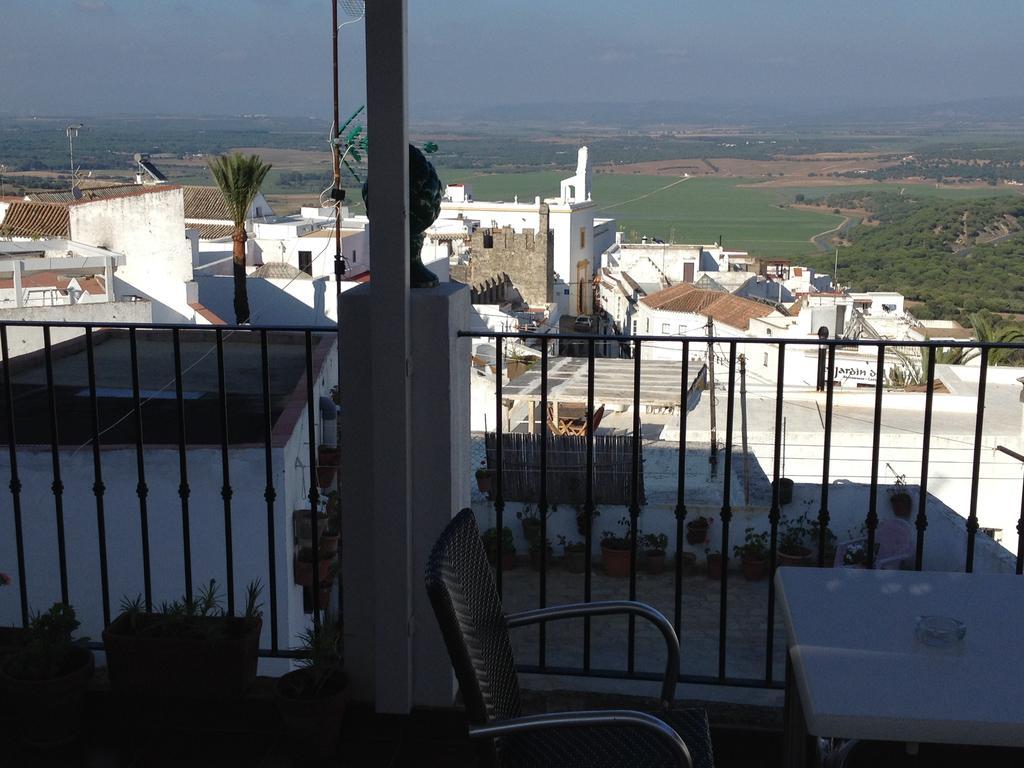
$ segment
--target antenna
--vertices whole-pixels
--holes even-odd
[[[69,142],[70,165],[71,173],[71,190],[72,197],[75,197],[76,168],[74,163],[73,148],[73,139],[78,136],[79,130],[83,128],[83,124],[77,124],[66,126],[66,132]]]
[[[355,23],[363,19],[365,15],[365,0],[338,0],[338,3],[348,16],[353,17],[337,26],[338,30],[347,25]]]

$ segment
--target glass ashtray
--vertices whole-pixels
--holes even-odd
[[[966,625],[961,621],[955,618],[935,615],[926,615],[917,617],[915,632],[918,642],[934,647],[950,647],[963,640],[966,634]]]

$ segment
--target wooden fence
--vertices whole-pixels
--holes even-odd
[[[549,504],[582,505],[586,498],[586,481],[587,438],[582,436],[561,436],[549,435],[547,451],[547,499]],[[630,505],[632,497],[633,435],[594,436],[594,504]],[[540,493],[542,436],[519,433],[502,435],[503,500],[539,503]],[[493,470],[497,465],[496,434],[488,431],[485,436],[487,466]],[[644,504],[643,460],[641,445],[638,499]]]

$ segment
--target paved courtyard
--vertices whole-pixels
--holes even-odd
[[[767,629],[768,581],[747,582],[740,573],[730,571],[727,591],[726,676],[738,678],[763,678],[765,674]],[[707,578],[700,564],[693,575],[684,575],[682,582],[681,667],[683,674],[713,676],[718,674],[720,583]],[[596,617],[591,620],[591,664],[594,669],[626,669],[628,650],[628,619],[624,617]],[[584,631],[582,618],[549,623],[546,631],[547,665],[581,668]],[[521,560],[514,569],[503,572],[503,603],[508,614],[539,607],[539,573]],[[661,610],[672,622],[674,618],[674,564],[666,563],[666,571],[658,576],[637,572],[637,599]],[[547,605],[582,602],[584,594],[584,575],[569,573],[559,558],[554,558],[547,572]],[[664,643],[659,632],[645,620],[636,620],[636,669],[662,673],[665,664]],[[592,571],[592,600],[628,599],[629,579],[608,577],[597,562]],[[539,630],[535,626],[511,630],[517,663],[538,664]],[[774,680],[784,679],[785,631],[779,610],[776,606],[773,659]]]

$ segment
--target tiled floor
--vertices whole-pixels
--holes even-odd
[[[408,717],[377,716],[364,706],[350,705],[345,717],[338,752],[327,758],[311,758],[300,754],[284,736],[272,699],[273,679],[261,678],[254,692],[244,700],[218,704],[194,702],[138,703],[127,706],[102,689],[93,690],[87,703],[84,736],[66,748],[42,752],[20,746],[8,709],[0,717],[0,765],[4,768],[136,768],[234,768],[297,768],[301,766],[338,766],[365,768],[465,768],[476,765],[473,745],[468,741],[462,714],[458,709],[419,711]],[[741,706],[708,705],[717,768],[778,768],[782,758],[782,737],[777,716]],[[917,755],[908,755],[902,744],[864,744],[853,752],[848,768],[867,767],[919,768],[977,766],[988,768],[1017,768],[1024,763],[1020,751],[971,749],[922,745]],[[549,711],[581,707],[639,707],[646,702],[612,697],[585,696],[575,692],[551,692],[541,695],[526,693],[523,705],[530,711]]]
[[[768,580],[748,582],[741,574],[730,572],[726,598],[726,676],[762,680],[766,671]],[[721,598],[720,582],[707,578],[702,571],[682,578],[681,636],[682,672],[687,675],[714,676],[718,674]],[[628,619],[616,617],[592,618],[591,637],[591,664],[597,669],[625,669],[628,655]],[[573,667],[582,666],[584,629],[582,620],[567,620],[548,624],[546,631],[546,664]],[[510,614],[540,606],[539,572],[521,561],[516,568],[503,572],[503,604]],[[657,576],[638,572],[636,598],[661,610],[672,622],[675,609],[675,581],[671,563],[666,563],[666,570]],[[583,601],[585,575],[568,573],[559,557],[552,560],[546,578],[547,606]],[[636,670],[660,673],[665,668],[664,640],[648,622],[636,621]],[[592,601],[629,598],[629,579],[607,577],[599,563],[592,570]],[[539,629],[523,628],[512,631],[517,663],[538,664]],[[773,631],[773,680],[781,680],[784,674],[785,630],[777,608]]]

